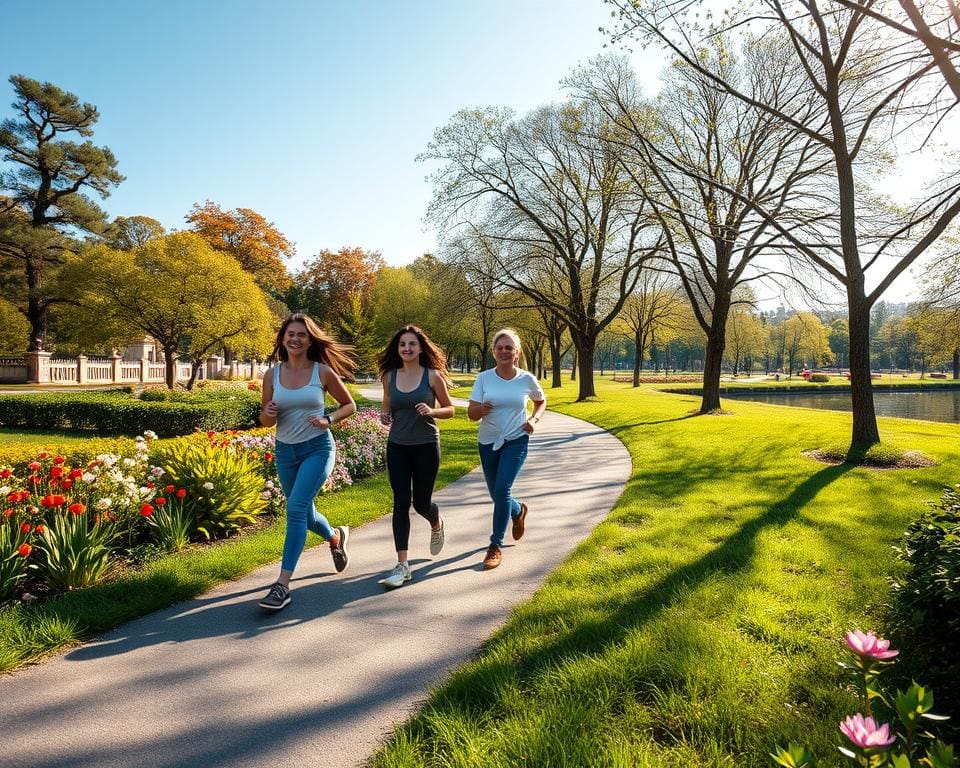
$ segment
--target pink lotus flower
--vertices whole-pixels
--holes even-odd
[[[872,717],[865,717],[859,713],[848,717],[840,723],[839,729],[853,744],[862,749],[884,749],[896,742],[896,736],[889,733],[889,724],[885,723],[878,726]]]
[[[857,630],[846,632],[845,640],[848,647],[858,656],[881,660],[889,659],[897,656],[899,651],[889,649],[890,641],[876,637],[873,632],[864,633]]]

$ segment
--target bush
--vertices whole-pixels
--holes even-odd
[[[827,374],[819,373],[812,373],[809,377],[809,381],[813,383],[822,383],[829,382],[830,378]]]
[[[930,509],[908,527],[901,541],[895,548],[899,559],[910,567],[903,576],[893,581],[895,595],[894,610],[900,630],[922,656],[934,685],[953,697],[950,706],[955,714],[960,708],[960,694],[956,690],[955,682],[960,679],[960,494],[956,488],[946,488],[939,502],[929,502]]]
[[[115,534],[114,525],[107,516],[88,514],[85,504],[75,502],[69,506],[60,505],[48,514],[37,541],[38,569],[47,583],[55,588],[69,590],[93,585],[102,577],[110,564],[111,544]]]
[[[260,407],[260,401],[256,393],[234,389],[224,394],[212,389],[209,394],[197,396],[186,393],[174,393],[160,400],[138,399],[121,392],[97,393],[86,392],[68,393],[46,393],[31,395],[11,395],[0,398],[0,425],[51,430],[61,429],[90,430],[111,434],[138,434],[149,431],[165,437],[187,434],[196,430],[223,430],[255,424]]]
[[[334,434],[337,444],[338,465],[341,457],[345,468],[351,478],[355,480],[370,476],[385,469],[386,446],[389,429],[381,423],[378,411],[368,409],[358,411],[335,427]]]
[[[221,446],[214,443],[199,444],[195,441],[176,441],[157,450],[157,462],[165,471],[171,482],[186,490],[193,515],[195,530],[207,539],[223,537],[243,526],[254,522],[267,506],[267,500],[262,497],[264,481],[257,465],[257,458],[230,446]]]
[[[25,516],[16,514],[14,510],[10,509],[10,515],[4,513],[0,520],[0,604],[12,595],[17,583],[25,576],[28,557],[32,551],[32,546],[27,542],[32,528]],[[23,528],[24,524],[31,529]]]

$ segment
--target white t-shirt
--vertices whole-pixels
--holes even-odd
[[[541,401],[546,400],[545,395],[535,376],[526,370],[518,369],[514,379],[506,380],[497,375],[495,367],[481,372],[477,377],[470,396],[470,400],[480,403],[490,402],[494,409],[480,420],[478,436],[479,444],[493,444],[493,450],[499,450],[505,441],[515,439],[527,433],[522,428],[528,417],[526,409],[528,400]]]

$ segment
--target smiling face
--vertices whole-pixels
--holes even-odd
[[[418,360],[421,353],[421,345],[418,337],[415,333],[407,332],[401,335],[398,341],[398,352],[401,358],[405,363]]]
[[[294,355],[305,354],[311,344],[311,339],[306,326],[303,322],[297,321],[289,323],[284,333],[283,340],[283,347],[289,355]]]
[[[510,336],[502,333],[494,342],[494,348],[493,352],[497,365],[504,366],[508,366],[515,365],[519,359],[520,353],[520,348]]]

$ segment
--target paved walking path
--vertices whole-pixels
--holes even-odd
[[[265,614],[255,605],[277,573],[273,564],[201,596],[124,625],[97,640],[40,665],[0,679],[0,765],[11,768],[179,768],[184,766],[289,768],[361,766],[389,735],[392,724],[403,722],[447,672],[474,656],[483,641],[505,622],[513,606],[528,598],[548,575],[612,508],[630,472],[629,454],[618,440],[595,426],[549,411],[540,423],[514,494],[530,505],[526,536],[515,546],[508,534],[502,567],[485,573],[479,566],[489,538],[492,506],[478,469],[435,495],[446,521],[446,548],[432,561],[428,553],[429,525],[413,513],[410,556],[415,580],[389,593],[376,583],[395,560],[389,515],[351,532],[351,565],[342,575],[335,574],[327,546],[306,550],[294,578],[292,604],[277,614]]]

